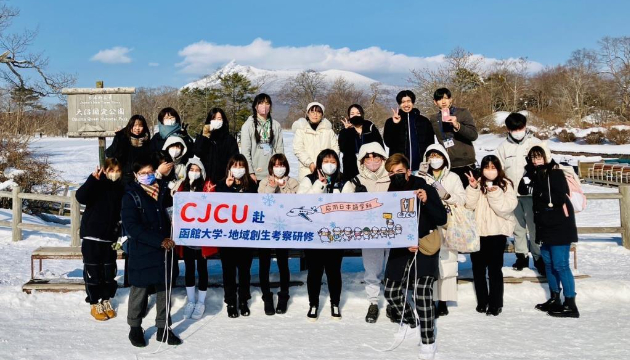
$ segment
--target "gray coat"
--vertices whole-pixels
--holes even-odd
[[[254,131],[254,120],[251,115],[241,128],[241,137],[240,152],[246,157],[250,169],[250,173],[255,174],[259,180],[268,177],[268,163],[272,155],[279,153],[284,153],[284,148],[281,124],[271,118],[274,137],[271,144],[263,144],[262,142],[257,144]]]

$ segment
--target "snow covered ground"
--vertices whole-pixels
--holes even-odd
[[[29,254],[38,246],[68,246],[70,241],[67,236],[31,231],[24,231],[24,241],[12,243],[10,229],[0,228],[0,359],[116,359],[243,358],[272,359],[276,358],[319,359],[412,359],[417,357],[417,335],[410,331],[397,349],[387,352],[378,351],[389,348],[397,339],[398,327],[385,318],[383,301],[381,317],[376,324],[367,324],[363,319],[368,305],[361,282],[363,269],[360,258],[345,259],[343,265],[342,321],[330,319],[326,286],[322,288],[320,319],[315,324],[307,321],[308,300],[305,286],[292,287],[288,314],[265,317],[259,288],[253,288],[252,315],[248,318],[228,319],[222,302],[223,288],[209,288],[205,318],[195,322],[181,319],[186,295],[183,288],[175,288],[172,311],[175,331],[183,338],[184,344],[176,348],[160,345],[154,340],[155,328],[152,323],[156,312],[152,306],[144,325],[150,340],[147,349],[132,348],[127,339],[128,327],[126,323],[128,289],[120,289],[114,301],[119,313],[118,318],[101,323],[92,320],[83,293],[52,294],[46,293],[23,294],[20,287],[30,276]],[[554,319],[533,309],[534,304],[545,300],[548,290],[546,284],[506,284],[504,311],[499,317],[488,317],[475,312],[475,299],[472,284],[459,285],[459,303],[450,305],[450,314],[437,320],[438,359],[629,359],[630,352],[630,252],[622,247],[619,234],[605,235],[582,235],[578,244],[579,274],[589,274],[590,278],[576,281],[581,319]],[[46,154],[65,180],[81,183],[97,163],[96,140],[44,138],[33,144],[39,153]],[[589,201],[588,208],[577,216],[578,226],[619,226],[619,208],[615,200]],[[81,261],[44,261],[44,269],[40,277],[81,277]],[[497,139],[485,135],[476,144],[481,157],[498,145]],[[220,282],[220,263],[212,260],[209,266],[212,284]],[[291,260],[292,280],[306,281],[306,273],[300,272],[297,260]],[[470,276],[470,263],[467,256],[466,262],[460,264],[460,276]],[[587,185],[586,192],[609,192],[617,190]],[[292,133],[284,135],[287,152],[291,154]],[[0,209],[0,221],[11,217],[9,210]],[[514,254],[505,254],[505,263],[509,268],[514,260]],[[24,214],[24,221],[42,223],[40,219]],[[252,272],[256,283],[258,267],[255,262]],[[504,275],[514,275],[514,271],[506,267]],[[534,275],[534,271],[524,271],[521,276]],[[296,172],[295,158],[291,157],[291,165]]]

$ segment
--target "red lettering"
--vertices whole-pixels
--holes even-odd
[[[209,221],[209,220],[211,216],[211,210],[212,206],[211,204],[207,204],[206,214],[205,214],[204,218],[198,218],[197,220],[200,222],[205,222]]]
[[[219,218],[219,211],[224,208],[228,208],[229,206],[226,204],[219,204],[219,205],[215,207],[214,216],[215,221],[219,223],[225,223],[229,220],[227,219],[225,219]]]
[[[194,203],[187,203],[182,207],[180,217],[181,215],[182,220],[186,222],[193,222],[195,218],[191,218],[187,217],[185,213],[188,208],[190,207],[194,207],[198,206]]]
[[[245,205],[244,208],[243,215],[241,219],[237,219],[236,216],[237,205],[233,205],[232,210],[232,218],[233,222],[239,224],[245,222],[247,218],[248,206],[249,205]]]

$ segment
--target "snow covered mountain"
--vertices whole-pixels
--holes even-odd
[[[233,60],[214,73],[203,78],[185,85],[182,89],[186,87],[191,88],[200,88],[215,87],[219,85],[219,80],[220,76],[231,74],[236,72],[247,77],[255,85],[260,86],[262,91],[272,94],[278,94],[286,81],[303,71],[299,69],[291,70],[268,70],[256,68],[252,66],[246,66],[238,64]],[[335,69],[318,72],[323,75],[327,84],[331,85],[337,78],[342,77],[359,89],[369,91],[370,85],[379,81],[354,72]],[[384,88],[395,90],[397,87],[389,85],[383,84]]]

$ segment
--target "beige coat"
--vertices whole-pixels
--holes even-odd
[[[293,194],[297,193],[300,185],[297,180],[291,177],[283,177],[286,182],[282,187],[276,184],[275,188],[269,185],[269,177],[266,177],[259,182],[258,193],[274,193]]]
[[[373,142],[372,143],[364,144],[360,149],[357,158],[359,173],[358,177],[362,185],[364,185],[368,192],[387,192],[390,184],[390,178],[387,171],[385,169],[385,161],[383,161],[380,168],[376,172],[372,172],[359,162],[363,158],[370,153],[376,153],[387,159],[387,156],[382,146],[379,143]],[[342,189],[342,193],[355,193],[355,186],[351,181],[347,181]]]
[[[479,236],[486,236],[499,235],[512,236],[516,221],[513,212],[516,207],[518,202],[516,193],[512,185],[509,183],[505,192],[500,189],[483,194],[479,188],[475,189],[470,186],[466,187],[466,193],[467,197],[466,204],[466,208],[475,211],[475,217]]]
[[[298,180],[302,180],[303,178],[311,173],[309,165],[316,162],[317,157],[322,150],[327,149],[332,149],[339,155],[339,148],[336,134],[334,133],[331,122],[327,119],[323,118],[315,131],[305,118],[301,118],[292,124],[292,128],[295,132],[293,142],[293,150],[299,162]]]

